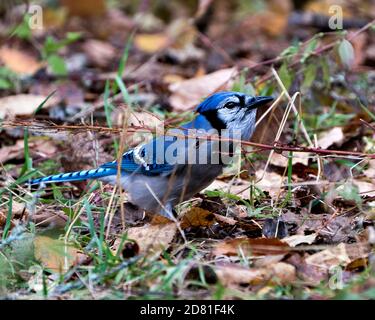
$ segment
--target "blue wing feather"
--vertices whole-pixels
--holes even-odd
[[[125,172],[142,174],[147,175],[158,175],[164,173],[172,172],[175,166],[166,162],[164,156],[164,151],[163,153],[163,159],[157,160],[157,151],[158,146],[160,147],[161,140],[164,140],[165,145],[172,143],[164,138],[160,138],[158,139],[154,139],[149,143],[127,151],[122,156],[120,169]],[[118,166],[118,161],[113,161],[104,164],[99,167],[104,168],[112,168],[117,170]],[[147,150],[151,150],[148,148],[152,146],[151,157],[145,157]]]
[[[123,154],[121,161],[121,170],[130,173],[138,173],[146,175],[156,175],[164,173],[169,173],[173,171],[175,167],[175,164],[168,163],[165,152],[171,144],[177,140],[177,136],[185,135],[188,134],[188,129],[202,129],[207,130],[212,129],[212,127],[208,120],[203,115],[198,115],[194,120],[181,126],[180,129],[173,129],[169,132],[173,136],[169,135],[163,137],[155,138],[148,143],[129,150]],[[112,168],[117,170],[118,166],[118,161],[112,161],[102,165],[101,168]],[[179,145],[180,147],[185,148],[187,147],[187,139],[184,139],[185,143]],[[174,155],[179,151],[176,148]]]

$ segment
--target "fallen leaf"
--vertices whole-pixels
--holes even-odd
[[[356,179],[353,182],[353,183],[357,188],[358,186],[358,193],[362,194],[360,195],[372,196],[370,197],[375,196],[375,183],[373,183],[374,179],[371,179],[369,176],[369,182]]]
[[[156,128],[160,129],[163,125],[163,121],[154,114],[147,112],[139,112],[135,111],[129,112],[123,111],[114,112],[113,119],[113,123],[119,126],[123,126],[125,120],[127,120],[127,125],[130,126],[150,128],[151,130],[155,130]]]
[[[161,225],[168,224],[172,221],[170,219],[162,215],[153,213],[147,213],[146,211],[146,214],[148,214],[152,216],[151,222],[151,225]]]
[[[271,264],[268,268],[269,271],[270,269],[272,280],[271,278],[272,283],[281,284],[285,285],[291,283],[296,280],[296,269],[293,265],[283,262],[277,262],[279,263]]]
[[[360,243],[350,244],[341,243],[334,247],[328,248],[320,252],[314,254],[306,258],[306,263],[310,265],[316,266],[325,269],[329,269],[336,266],[345,266],[349,264],[353,261],[360,258],[366,258],[370,251],[370,245]]]
[[[280,284],[288,284],[296,280],[296,271],[295,267],[289,264],[283,262],[279,262],[263,268],[248,268],[244,267],[234,264],[229,264],[221,266],[217,266],[215,269],[215,272],[219,279],[222,284],[226,286],[235,284],[240,285],[258,285],[267,282],[275,283]]]
[[[172,83],[169,87],[169,89],[172,93],[170,100],[172,107],[177,110],[188,110],[195,106],[204,98],[221,89],[229,88],[231,85],[230,80],[238,74],[236,68],[227,68],[229,69],[224,69],[205,75],[175,83]]]
[[[56,272],[64,272],[77,261],[78,255],[78,251],[73,247],[69,245],[66,245],[63,241],[45,236],[36,236],[34,240],[35,258],[41,262],[43,266]]]
[[[326,132],[325,132],[319,137],[318,142],[318,146],[321,148],[326,149],[334,144],[341,145],[344,139],[344,135],[341,127],[335,127],[330,130]]]
[[[11,159],[17,158],[19,156],[23,154],[23,149],[24,141],[22,140],[18,140],[15,145],[9,146],[5,146],[0,149],[0,163],[3,163]]]
[[[300,235],[298,234],[284,238],[281,240],[286,243],[291,247],[294,247],[298,245],[303,243],[306,244],[312,244],[315,240],[317,236],[316,232],[312,234],[308,235]]]
[[[114,59],[116,54],[116,50],[112,45],[107,42],[91,39],[84,43],[83,48],[84,51],[90,60],[96,65],[100,67],[105,67],[111,64]]]
[[[368,37],[366,33],[362,33],[352,38],[352,42],[354,50],[354,60],[353,65],[356,67],[360,66],[365,61],[366,55],[366,50],[368,41]],[[348,33],[348,37],[352,37],[354,33],[355,32]]]
[[[42,209],[37,211],[36,213],[31,216],[31,220],[39,227],[60,228],[64,228],[66,225],[68,219],[66,215],[63,211],[54,210],[50,210],[42,208]]]
[[[6,47],[2,47],[0,50],[0,59],[7,68],[20,75],[31,75],[41,68],[42,63],[38,61],[32,56],[26,53],[13,48]]]
[[[12,219],[15,217],[22,215],[22,213],[26,212],[26,207],[24,203],[16,202],[18,201],[13,200],[12,203]],[[5,225],[8,214],[9,209],[8,206],[10,205],[0,206],[0,227]],[[13,221],[11,221],[11,225],[13,226],[14,225]]]
[[[205,193],[207,191],[220,191],[225,193],[229,193],[235,195],[239,197],[248,198],[249,196],[249,188],[250,184],[248,181],[242,180],[237,179],[237,184],[229,184],[226,182],[221,180],[215,179],[209,186],[203,190],[202,189],[202,193]]]
[[[284,259],[285,255],[285,253],[278,255],[270,255],[257,257],[253,262],[253,266],[257,268],[263,268],[279,262]]]
[[[158,33],[154,34],[137,34],[134,39],[135,46],[139,49],[147,53],[154,53],[166,47],[168,43],[168,38],[165,34],[161,33]]]
[[[247,268],[234,264],[228,264],[230,265],[219,266],[215,268],[215,272],[223,286],[226,286],[236,284],[245,284],[249,285],[251,284],[255,285],[263,282],[267,275],[267,270],[259,268],[260,269],[253,269]]]
[[[32,155],[38,154],[44,158],[49,158],[53,156],[57,152],[57,148],[55,144],[50,140],[40,139],[36,139],[38,140],[33,140],[29,141],[29,148]],[[0,163],[4,163],[12,159],[21,159],[24,155],[24,140],[17,140],[16,145],[2,147],[0,150]]]
[[[7,213],[0,211],[0,227],[1,227],[5,226],[7,218]],[[14,226],[14,224],[12,221],[12,226]]]
[[[359,258],[352,261],[346,266],[345,270],[348,271],[353,271],[362,270],[368,267],[368,259],[366,258]]]
[[[168,84],[177,83],[181,82],[185,80],[182,76],[174,74],[165,74],[163,78],[163,82]]]
[[[192,207],[188,212],[184,214],[181,224],[181,228],[184,229],[191,227],[206,227],[211,225],[215,223],[215,215],[209,211],[198,207]]]
[[[238,221],[232,218],[223,216],[218,214],[214,214],[215,220],[217,220],[220,224],[222,223],[224,224],[235,225],[237,222]]]
[[[83,17],[92,17],[99,16],[103,15],[106,11],[106,4],[104,0],[82,0],[78,1],[74,0],[62,0],[62,5],[66,7],[68,10],[70,15],[75,15]]]
[[[173,222],[163,224],[147,225],[141,227],[137,227],[129,228],[127,232],[128,239],[133,240],[138,244],[139,248],[141,254],[154,254],[158,255],[165,249],[169,246],[175,235],[177,230],[177,225]]]
[[[318,285],[322,281],[328,279],[329,271],[313,265],[307,264],[304,256],[302,256],[298,253],[294,253],[285,261],[292,265],[296,268],[298,278],[304,281],[308,284],[314,286]]]
[[[270,160],[270,164],[281,167],[287,167],[288,165],[288,157],[289,156],[274,152]],[[302,153],[294,152],[293,155],[292,161],[292,165],[299,163],[304,164],[302,165],[308,166],[309,157],[309,153]]]
[[[280,192],[280,189],[283,185],[286,178],[272,171],[273,172],[266,171],[265,173],[263,169],[262,169],[255,171],[255,175],[258,182],[254,185],[264,191],[267,191],[270,195],[272,197],[278,197]]]
[[[366,54],[366,58],[370,60],[375,60],[375,44],[374,44],[367,46]]]
[[[4,118],[5,116],[18,115],[31,115],[46,98],[46,96],[27,94],[21,94],[17,95],[9,96],[0,98],[0,118]],[[55,103],[52,95],[46,102],[42,108],[47,108]]]
[[[365,170],[364,170],[363,174],[367,177],[374,179],[375,177],[375,159],[372,159],[368,161],[368,168]]]
[[[277,255],[288,252],[289,245],[276,238],[237,238],[221,242],[214,247],[213,252],[215,256],[221,255],[234,256],[238,255],[241,251],[247,256],[273,255]]]

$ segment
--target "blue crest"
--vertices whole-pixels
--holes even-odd
[[[224,91],[223,92],[219,92],[212,95],[207,98],[197,106],[196,111],[200,113],[202,113],[218,109],[218,106],[220,106],[223,100],[224,100],[231,96],[236,95],[244,95],[238,92]]]

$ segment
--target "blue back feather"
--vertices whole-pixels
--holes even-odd
[[[122,158],[120,170],[125,173],[135,173],[147,175],[156,175],[173,171],[174,165],[169,164],[164,161],[157,163],[156,159],[157,157],[156,152],[159,143],[164,143],[164,150],[176,140],[165,139],[164,137],[160,137],[154,139],[140,148],[131,149],[124,153]],[[117,174],[118,166],[117,160],[102,165],[97,169],[66,173],[59,174],[31,180],[30,184],[50,183],[56,182],[79,181],[90,179],[95,179]],[[180,127],[184,130],[182,132],[186,134],[188,131],[183,129],[200,129],[209,130],[213,128],[210,123],[203,114],[208,111],[216,110],[223,100],[234,94],[239,94],[235,92],[220,92],[212,95],[199,104],[195,111],[201,113],[195,119],[188,123]],[[144,154],[147,149],[151,144],[153,149],[152,161],[146,165],[141,164],[136,162],[134,158],[136,153]]]

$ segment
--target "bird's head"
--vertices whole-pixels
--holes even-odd
[[[210,123],[212,127],[219,131],[224,129],[233,130],[240,130],[242,140],[249,140],[255,128],[256,116],[256,109],[261,106],[266,104],[273,100],[273,98],[268,96],[260,96],[256,97],[242,93],[236,92],[219,92],[212,95],[199,104],[196,111],[205,117]]]

